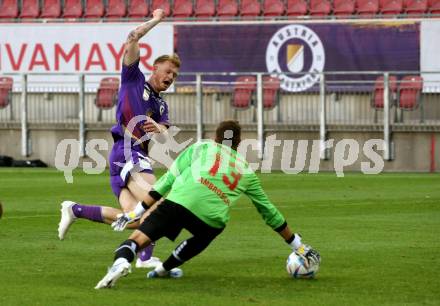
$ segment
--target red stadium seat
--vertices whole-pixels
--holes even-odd
[[[193,7],[192,0],[175,0],[173,3],[173,17],[178,18],[187,18],[192,16],[193,14]]]
[[[357,13],[362,16],[367,17],[372,17],[378,14],[379,8],[379,0],[357,0]]]
[[[44,2],[42,10],[40,17],[43,18],[59,18],[61,15],[61,7],[60,0],[44,0]]]
[[[418,107],[420,103],[422,88],[423,90],[423,81],[422,77],[418,76],[406,76],[401,80],[398,93],[398,104],[399,108],[407,110],[412,110]]]
[[[401,13],[403,9],[403,0],[380,0],[380,12],[385,15],[397,15]]]
[[[128,10],[128,17],[133,18],[140,18],[147,17],[149,14],[149,8],[147,2],[144,0],[131,0],[129,1]]]
[[[431,0],[428,2],[429,12],[432,14],[440,14],[440,0]]]
[[[385,77],[381,76],[376,79],[375,84],[372,101],[372,106],[377,109],[383,109],[384,105],[384,78]],[[393,102],[396,98],[397,88],[397,77],[395,76],[391,76],[390,74],[389,79],[389,92],[391,101],[390,102],[390,106],[392,106]]]
[[[302,16],[307,15],[308,10],[307,6],[307,2],[304,0],[287,0],[287,6],[286,15],[292,17]]]
[[[241,19],[250,19],[258,16],[261,14],[261,5],[259,1],[257,0],[241,0],[239,8]]]
[[[256,89],[256,77],[252,76],[241,76],[236,79],[233,93],[232,102],[232,106],[236,108],[242,109],[246,109],[250,107],[252,101],[253,95]]]
[[[63,15],[64,18],[81,18],[83,14],[83,8],[81,0],[65,0]]]
[[[406,0],[404,3],[404,10],[406,14],[411,15],[421,15],[426,13],[428,9],[428,0]]]
[[[280,0],[265,0],[263,4],[263,15],[269,17],[275,17],[282,16],[284,15],[286,10],[284,2]]]
[[[278,104],[280,87],[280,80],[277,78],[268,76],[264,76],[263,79],[263,105],[265,109],[271,109],[274,107]]]
[[[11,98],[13,83],[13,79],[10,77],[0,77],[0,109],[3,108],[7,107],[11,102]]]
[[[5,0],[1,3],[0,8],[0,19],[6,19],[13,18],[17,18],[19,13],[18,6],[18,0]]]
[[[236,0],[219,0],[217,6],[217,16],[221,19],[231,19],[238,15],[238,4]]]
[[[213,0],[196,0],[195,3],[195,16],[198,18],[211,18],[216,15],[215,14],[215,1]]]
[[[331,10],[331,3],[327,0],[310,0],[309,5],[310,3],[310,9],[309,9],[311,17],[312,16],[326,16],[330,14]]]
[[[169,17],[171,14],[171,8],[170,4],[168,0],[152,0],[151,5],[151,11],[153,11],[156,9],[162,9],[164,12],[166,17]]]
[[[87,0],[84,14],[84,18],[100,18],[104,16],[105,9],[104,7],[104,3],[100,0]]]
[[[333,5],[333,9],[334,15],[339,16],[350,16],[354,14],[355,10],[355,0],[334,0]]]
[[[22,5],[22,9],[19,17],[25,19],[30,18],[30,19],[39,17],[40,13],[39,1],[37,0],[23,0]]]
[[[106,17],[112,19],[117,18],[121,18],[125,17],[127,13],[127,9],[126,2],[123,0],[109,0],[107,10]]]
[[[111,109],[118,102],[119,79],[114,77],[109,77],[107,78],[103,78],[100,83],[95,101],[95,104],[99,110],[98,115],[98,121],[102,121],[102,110]]]

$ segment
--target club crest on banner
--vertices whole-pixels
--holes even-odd
[[[308,27],[301,25],[289,25],[280,29],[271,37],[266,50],[266,65],[269,73],[278,74],[281,82],[281,89],[292,92],[300,92],[306,90],[311,87],[319,81],[320,73],[324,70],[325,62],[325,53],[323,45],[320,39],[316,33]]]

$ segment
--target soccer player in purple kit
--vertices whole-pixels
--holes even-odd
[[[158,9],[153,12],[153,18],[139,26],[129,33],[125,46],[121,76],[121,85],[116,115],[117,124],[112,127],[111,132],[114,140],[114,144],[109,157],[111,187],[121,206],[122,210],[105,206],[84,205],[70,201],[64,201],[61,205],[61,219],[58,230],[59,238],[63,240],[71,224],[79,218],[87,219],[92,221],[110,224],[117,219],[117,215],[134,209],[138,203],[148,198],[148,192],[150,188],[156,181],[148,155],[148,143],[153,133],[161,133],[169,127],[168,112],[168,107],[165,101],[160,97],[159,93],[168,89],[176,78],[180,67],[180,58],[176,55],[164,55],[159,57],[154,61],[152,74],[147,82],[139,67],[140,52],[139,45],[139,40],[160,22],[164,16],[163,10]],[[153,246],[149,246],[140,252],[136,267],[155,267],[160,261],[152,256]],[[128,148],[124,137],[130,139]],[[139,141],[146,138],[148,139],[142,142]],[[136,228],[137,224],[131,227]]]

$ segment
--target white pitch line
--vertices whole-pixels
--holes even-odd
[[[8,217],[4,217],[1,219],[7,219],[5,220],[12,219],[22,219],[33,218],[48,217],[52,217],[59,216],[59,214],[52,214],[48,215],[40,215],[24,216],[16,216]]]

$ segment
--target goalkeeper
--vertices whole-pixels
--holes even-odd
[[[147,199],[136,206],[135,210],[122,215],[112,224],[113,230],[121,231],[129,224],[139,219],[147,209],[162,197],[166,197],[165,201],[143,221],[139,227],[115,251],[115,260],[108,272],[95,288],[111,288],[119,278],[131,272],[131,263],[140,249],[163,237],[174,241],[183,228],[188,230],[193,236],[179,244],[166,261],[147,274],[147,278],[168,277],[179,278],[184,274],[178,267],[204,250],[224,229],[229,219],[229,211],[234,202],[244,193],[249,197],[264,220],[269,226],[281,235],[291,248],[304,258],[307,265],[317,264],[320,260],[319,254],[308,246],[302,244],[300,235],[292,233],[283,216],[269,200],[262,188],[258,178],[241,155],[236,151],[241,139],[241,128],[237,121],[228,120],[220,123],[216,131],[215,142],[209,141],[193,144],[180,154],[171,167],[152,188]]]

